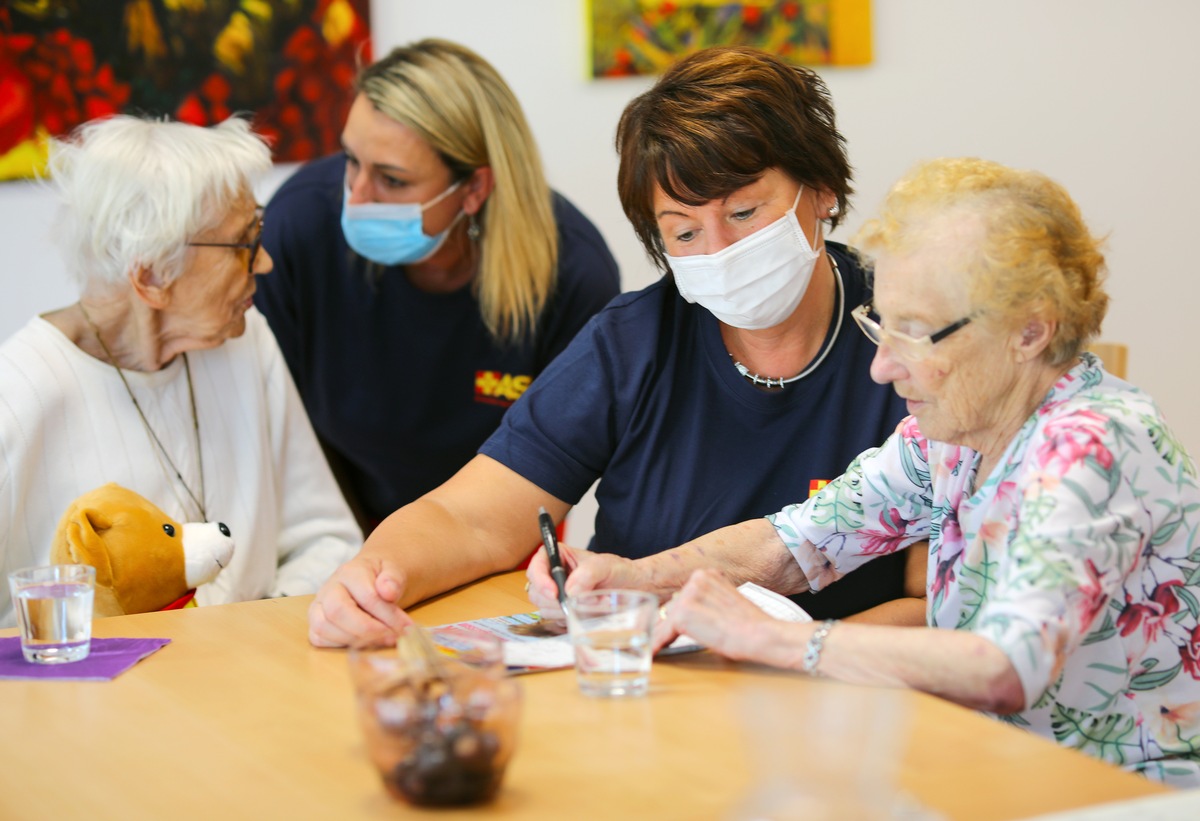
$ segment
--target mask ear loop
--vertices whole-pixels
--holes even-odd
[[[814,254],[824,254],[825,244],[825,239],[821,217],[818,216],[815,221],[814,228],[814,240],[809,244]],[[795,217],[795,211],[798,206],[805,186],[802,182],[790,211]],[[799,225],[798,218],[796,219],[797,225]]]
[[[454,183],[433,199],[427,203],[420,206],[421,212],[423,212],[437,204],[448,196],[462,185],[463,180],[461,179]]]
[[[460,206],[458,212],[447,227],[441,232],[435,245],[425,256],[411,264],[420,264],[434,255],[442,248],[453,229],[466,214]],[[462,185],[464,180],[460,179],[432,200],[419,208],[422,214],[427,210],[438,203]],[[470,235],[470,226],[467,233]]]

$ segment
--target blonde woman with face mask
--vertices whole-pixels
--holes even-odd
[[[343,490],[368,531],[386,515],[437,486],[473,457],[507,409],[592,316],[620,290],[616,264],[595,227],[571,203],[548,187],[534,141],[515,96],[492,66],[470,50],[446,41],[427,40],[398,48],[360,73],[338,154],[305,166],[283,185],[266,208],[263,244],[275,261],[275,280],[261,287],[255,301],[270,322]]]
[[[719,526],[767,513],[839,474],[853,454],[886,437],[905,413],[902,401],[869,379],[873,345],[855,331],[850,310],[868,298],[864,273],[846,248],[823,238],[847,208],[851,174],[827,91],[817,74],[753,49],[718,48],[699,52],[676,65],[627,107],[618,127],[619,197],[642,243],[667,276],[641,291],[620,296],[598,315],[512,409],[477,457],[440,488],[389,517],[368,542],[361,557],[323,587],[310,613],[310,637],[317,645],[389,638],[406,619],[400,607],[516,563],[538,543],[537,512],[543,505],[558,522],[596,480],[599,509],[591,550],[634,558],[651,555]],[[816,617],[853,616],[900,623],[920,623],[925,606],[905,593],[922,587],[924,556],[915,555],[915,588],[906,587],[906,553],[897,551],[839,590],[805,599]],[[540,552],[531,566],[532,593],[546,592],[552,604],[554,587]]]

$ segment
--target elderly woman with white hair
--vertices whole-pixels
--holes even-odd
[[[276,343],[264,319],[252,308],[256,277],[272,270],[270,257],[260,246],[262,223],[251,181],[270,167],[270,151],[243,120],[232,119],[211,128],[122,116],[86,124],[69,140],[51,144],[50,179],[63,200],[58,241],[82,292],[78,303],[36,317],[0,347],[0,521],[0,568],[46,564],[59,517],[74,498],[110,481],[134,490],[180,521],[218,521],[227,525],[237,546],[232,563],[195,595],[200,605],[313,592],[336,567],[356,553],[362,537],[326,463]],[[0,589],[0,627],[16,623],[8,589]]]
[[[572,552],[568,593],[596,587],[644,587],[670,597],[656,640],[660,647],[681,631],[724,654],[855,683],[911,687],[981,710],[1117,765],[1178,786],[1200,786],[1200,496],[1196,467],[1147,394],[1107,372],[1083,346],[1098,333],[1109,300],[1102,283],[1104,257],[1067,192],[1043,175],[972,158],[924,163],[892,189],[879,216],[858,233],[859,248],[875,254],[873,300],[853,312],[865,335],[879,346],[870,373],[906,399],[909,415],[882,446],[864,452],[814,497],[770,516],[715,531],[683,546],[636,562]],[[736,593],[730,582],[754,581],[788,595],[824,589],[872,561],[928,538],[927,629],[824,622],[801,624],[774,621]],[[530,566],[532,597],[552,607],[554,586],[541,553]]]

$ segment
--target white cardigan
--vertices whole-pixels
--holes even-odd
[[[200,424],[208,518],[228,524],[236,545],[233,561],[214,581],[198,589],[196,600],[202,605],[314,592],[338,565],[355,555],[363,539],[328,467],[277,344],[262,315],[253,308],[246,313],[246,333],[213,349],[188,353]],[[197,511],[176,478],[168,473],[114,368],[84,353],[49,322],[36,317],[0,347],[0,571],[48,563],[51,540],[62,513],[74,498],[110,481],[135,490],[180,522],[197,520]],[[187,380],[181,356],[155,373],[124,371],[144,413],[193,491],[199,494],[199,477]],[[0,627],[16,625],[7,584],[0,581]]]

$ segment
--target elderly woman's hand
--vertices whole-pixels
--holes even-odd
[[[634,561],[610,554],[592,552],[560,545],[560,555],[568,574],[565,590],[569,596],[595,589],[609,588],[644,589],[644,584],[639,584],[640,569]],[[538,607],[544,618],[562,619],[562,612],[557,597],[557,587],[549,572],[549,562],[544,546],[535,553],[527,569],[528,593],[531,602]]]
[[[377,646],[395,643],[401,629],[412,623],[411,618],[396,604],[404,590],[404,572],[386,560],[360,556],[339,567],[318,591],[308,611],[310,643],[318,647]]]
[[[656,626],[652,640],[652,650],[656,652],[672,642],[680,635],[685,634],[700,644],[730,658],[742,660],[757,658],[753,648],[764,629],[777,622],[740,593],[732,583],[718,570],[700,569],[694,572],[679,593],[659,610],[662,617]]]

